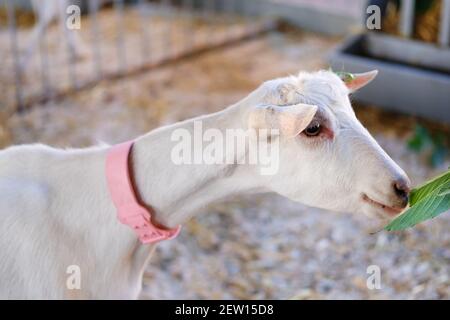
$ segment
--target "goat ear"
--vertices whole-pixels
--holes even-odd
[[[374,71],[364,72],[366,73],[348,74],[344,78],[340,77],[345,83],[350,92],[354,92],[359,89],[365,86],[369,83],[377,76],[378,72],[378,70],[372,70]]]
[[[249,127],[257,130],[261,129],[274,130],[278,130],[281,135],[288,137],[294,137],[304,130],[310,123],[314,117],[317,111],[317,106],[305,104],[296,104],[298,105],[286,106],[264,105],[256,107],[251,113],[249,117]]]

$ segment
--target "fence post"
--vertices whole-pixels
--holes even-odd
[[[443,46],[447,46],[447,48],[450,44],[450,0],[442,0],[441,17],[439,35],[439,43]]]
[[[43,96],[46,98],[50,97],[51,93],[51,87],[49,74],[49,70],[47,40],[46,32],[44,32],[39,34],[39,45],[41,68],[41,74],[42,88]]]
[[[19,112],[23,112],[24,108],[22,92],[22,68],[18,46],[18,42],[17,38],[16,27],[15,10],[14,5],[11,0],[7,0],[6,3],[8,26],[10,36],[10,40],[11,50],[13,56],[15,89],[17,106]]]
[[[186,23],[193,23],[193,21],[191,21],[195,18],[194,11],[194,1],[192,0],[183,0],[183,2],[182,6],[184,11],[186,11]],[[185,47],[184,49],[189,52],[195,45],[195,33],[194,33],[186,26],[184,34],[185,38]]]
[[[401,3],[401,7],[400,28],[400,32],[402,36],[409,38],[412,36],[414,23],[415,0],[402,0]]]
[[[118,58],[118,68],[120,73],[126,70],[127,64],[126,53],[124,44],[125,40],[124,35],[124,18],[123,14],[124,10],[124,4],[123,0],[114,0],[114,8],[116,12],[117,18],[117,38],[116,47]]]
[[[100,39],[99,33],[98,20],[99,0],[89,0],[88,3],[88,10],[92,21],[91,25],[92,39],[93,61],[94,73],[97,80],[101,79],[103,75],[102,66],[101,52]]]
[[[141,22],[141,43],[142,61],[145,65],[145,63],[150,60],[150,48],[149,50],[150,44],[150,38],[149,33],[147,29],[147,21],[149,18],[149,16],[146,10],[147,10],[146,5],[146,0],[138,0],[138,2],[137,6]]]
[[[64,6],[65,3],[61,0],[58,5],[59,7],[59,21],[62,35],[65,39],[67,58],[68,75],[69,81],[72,87],[76,89],[78,88],[78,84],[76,76],[76,69],[75,65],[76,55],[74,46],[76,44],[73,42],[75,38],[68,38],[69,32],[74,32],[73,30],[69,30],[67,24],[66,26],[66,22],[67,12],[66,14],[67,7]]]
[[[174,28],[173,24],[174,20],[172,19],[171,12],[171,0],[162,0],[160,6],[160,11],[168,24],[167,27],[167,32],[166,36],[164,40],[163,49],[163,54],[162,58],[163,60],[167,58],[169,58],[175,55],[174,45],[173,38],[173,34]]]

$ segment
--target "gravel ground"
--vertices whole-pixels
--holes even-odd
[[[450,295],[449,285],[450,239],[450,215],[444,215],[404,232],[397,233],[377,232],[382,225],[361,215],[339,214],[306,207],[275,195],[261,195],[238,198],[232,201],[211,206],[185,225],[178,239],[160,244],[145,275],[143,299],[193,299],[202,298],[287,299],[387,298],[392,299],[448,299]],[[324,66],[324,57],[338,43],[337,39],[324,38],[315,34],[293,33],[283,35],[275,33],[222,51],[209,53],[170,67],[118,82],[100,84],[91,90],[66,99],[60,102],[37,106],[29,112],[2,119],[0,137],[4,145],[39,141],[59,146],[86,146],[99,141],[116,142],[128,139],[158,126],[220,109],[244,96],[264,80],[295,73],[299,70],[316,70]],[[436,174],[450,164],[449,160],[439,168],[431,170],[421,157],[407,150],[405,143],[417,119],[380,112],[373,108],[361,107],[356,110],[383,147],[408,173],[416,184]],[[381,268],[381,290],[367,290],[367,268],[372,264]]]

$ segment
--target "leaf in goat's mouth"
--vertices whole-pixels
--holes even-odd
[[[426,220],[431,219],[449,210],[450,210],[450,170],[419,187],[412,190],[409,203],[410,207],[403,213],[388,224],[384,229],[390,231],[404,230]]]

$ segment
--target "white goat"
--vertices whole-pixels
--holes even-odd
[[[375,77],[376,71],[358,75],[346,84],[331,71],[318,71],[266,82],[246,98],[222,111],[160,128],[136,139],[131,155],[131,167],[135,187],[143,203],[152,206],[156,212],[154,218],[158,223],[171,228],[183,223],[205,205],[232,195],[271,191],[308,205],[336,211],[349,211],[391,217],[406,207],[409,185],[409,181],[406,175],[382,149],[355,117],[348,96],[349,92],[362,87]],[[78,150],[60,150],[42,145],[24,145],[11,147],[0,152],[0,298],[137,298],[140,292],[143,272],[155,245],[142,245],[132,230],[117,221],[116,212],[107,189],[105,174],[105,155],[110,147],[104,146]],[[174,142],[171,136],[175,130],[182,129],[194,135],[194,121],[200,121],[204,128],[213,128],[223,132],[228,129],[279,128],[281,133],[270,136],[270,143],[279,143],[279,171],[274,175],[261,175],[258,165],[232,163],[208,165],[204,164],[187,164],[175,165],[171,160]],[[79,265],[82,280],[80,290],[69,290],[66,285],[67,269],[71,265]],[[243,152],[248,153],[247,145]]]

